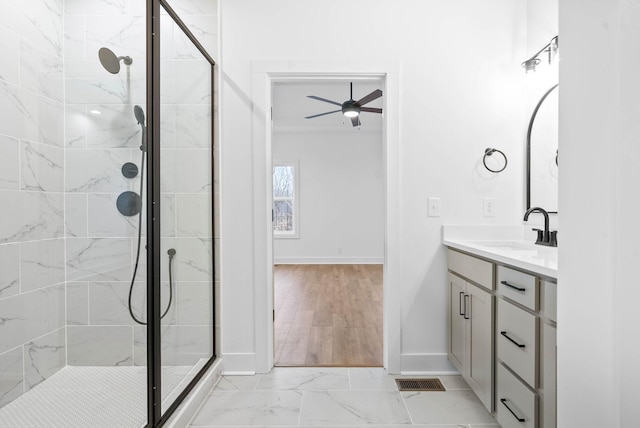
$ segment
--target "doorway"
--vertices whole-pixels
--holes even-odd
[[[254,255],[252,263],[254,303],[251,323],[255,332],[253,339],[255,352],[226,354],[225,365],[239,371],[269,372],[274,366],[273,291],[273,243],[272,204],[272,144],[273,124],[271,120],[272,87],[275,82],[288,81],[299,79],[320,79],[361,76],[379,77],[384,83],[382,102],[384,111],[382,133],[383,145],[384,231],[383,292],[383,367],[390,373],[400,373],[403,359],[401,350],[402,320],[401,296],[397,289],[402,284],[401,247],[400,184],[401,180],[400,125],[400,62],[396,60],[380,59],[350,61],[336,60],[300,60],[257,60],[252,62],[252,91],[245,101],[252,104],[252,133],[254,229],[253,237]]]
[[[361,112],[357,125],[326,100],[340,102],[351,98],[358,100],[375,91],[385,89],[382,77],[344,76],[340,78],[300,78],[274,81],[272,85],[272,113],[271,156],[274,174],[270,199],[273,204],[272,258],[273,262],[273,360],[275,366],[383,366],[383,278],[385,218],[383,148],[383,116],[374,112]],[[370,109],[382,108],[382,97],[367,104]],[[311,118],[304,118],[328,111],[333,113]],[[319,96],[321,100],[309,98],[309,95]]]

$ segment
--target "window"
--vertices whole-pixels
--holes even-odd
[[[274,237],[279,238],[299,238],[298,212],[298,195],[297,191],[298,183],[298,171],[297,162],[275,162],[273,169],[273,217],[272,215]]]

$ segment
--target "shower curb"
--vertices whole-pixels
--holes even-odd
[[[222,361],[219,357],[211,366],[193,389],[169,419],[163,426],[169,428],[186,428],[197,412],[213,388],[221,379]]]

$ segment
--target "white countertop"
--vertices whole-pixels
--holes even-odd
[[[529,235],[522,226],[499,226],[495,227],[471,226],[443,226],[443,245],[514,267],[552,278],[557,279],[558,261],[558,252],[556,247],[548,247],[534,244],[535,239],[524,238]]]

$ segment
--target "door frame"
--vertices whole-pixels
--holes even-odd
[[[316,60],[308,61],[290,60],[252,61],[253,158],[254,220],[254,267],[255,359],[256,372],[267,373],[274,367],[273,276],[273,240],[271,215],[272,203],[272,140],[273,130],[271,117],[272,87],[275,82],[316,79],[371,77],[381,78],[384,84],[382,136],[383,140],[384,198],[384,218],[385,227],[383,277],[383,364],[389,373],[400,373],[401,337],[401,300],[398,292],[392,292],[401,284],[400,255],[400,201],[399,78],[400,66],[398,61],[389,60],[355,61]]]

